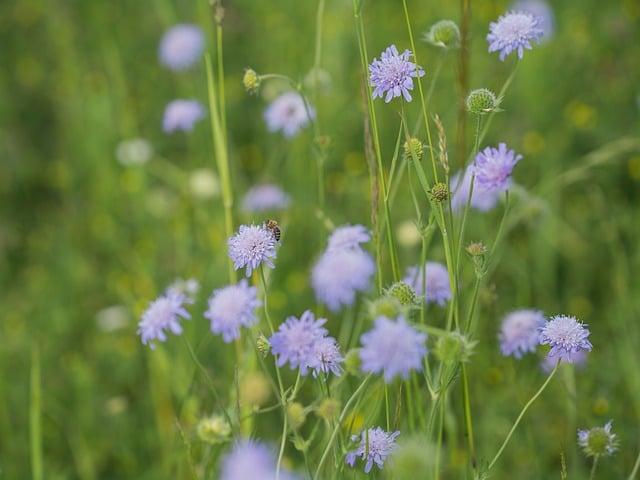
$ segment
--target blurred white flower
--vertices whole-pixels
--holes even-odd
[[[122,305],[114,305],[109,307],[108,307],[101,310],[96,313],[96,321],[99,329],[105,332],[112,332],[127,327],[130,321],[130,317],[128,309]]]
[[[421,239],[420,233],[417,228],[414,222],[410,220],[406,220],[399,224],[397,228],[397,236],[399,244],[404,247],[411,247],[415,246],[419,244]]]
[[[136,166],[145,164],[153,157],[153,147],[148,140],[141,138],[135,138],[121,141],[116,148],[116,158],[123,166]]]
[[[192,194],[196,197],[202,199],[209,199],[218,196],[220,192],[220,186],[218,178],[212,169],[201,168],[203,169],[197,169],[191,172],[189,179],[189,187]]]

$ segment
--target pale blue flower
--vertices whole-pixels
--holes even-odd
[[[181,319],[191,319],[190,315],[185,308],[185,304],[192,302],[183,294],[169,294],[163,295],[151,303],[147,309],[143,314],[141,320],[138,325],[138,332],[144,345],[149,345],[151,349],[155,349],[155,339],[164,343],[167,339],[166,332],[170,332],[176,335],[180,335],[183,330],[181,324]]]
[[[273,451],[262,443],[252,440],[240,440],[234,444],[232,450],[225,455],[221,461],[221,465],[220,480],[276,480],[276,472],[277,468],[275,455]],[[298,478],[284,469],[280,473],[280,480],[295,480]]]
[[[161,63],[173,70],[183,70],[188,68],[197,62],[200,58],[204,49],[204,36],[200,28],[192,24],[177,24],[168,30],[162,37],[159,47],[159,55]]]
[[[240,225],[238,233],[228,239],[228,252],[229,256],[233,262],[236,270],[245,268],[247,277],[251,276],[252,272],[263,264],[270,268],[274,268],[273,260],[276,256],[276,241],[272,233],[263,226],[250,225],[252,226]]]
[[[309,106],[305,106],[304,100],[300,94],[294,91],[290,91],[282,94],[272,101],[265,111],[264,116],[269,132],[281,132],[285,138],[291,138],[297,135],[301,129],[305,128],[315,117],[315,110]]]
[[[379,427],[375,428],[370,428],[361,432],[360,435],[353,435],[350,439],[354,442],[360,441],[356,450],[348,452],[345,458],[346,463],[352,467],[354,466],[359,456],[365,463],[364,472],[369,474],[374,464],[381,470],[387,458],[396,449],[396,438],[400,435],[400,431],[388,432]]]
[[[551,347],[549,355],[566,362],[571,363],[575,361],[577,352],[588,352],[592,350],[592,345],[588,339],[590,333],[586,325],[578,321],[575,317],[563,315],[559,315],[551,318],[545,325],[540,328],[540,343]]]
[[[534,352],[539,344],[539,331],[546,321],[544,316],[541,311],[524,309],[514,311],[510,313],[503,319],[499,336],[501,353],[506,356],[513,356],[518,359],[527,353]]]
[[[208,308],[204,314],[204,317],[210,320],[211,331],[215,334],[222,335],[224,342],[228,343],[240,337],[240,328],[243,327],[249,328],[257,322],[255,311],[261,304],[257,297],[257,288],[249,286],[247,279],[243,279],[235,285],[230,285],[214,291],[208,301]]]
[[[459,172],[452,176],[450,183],[450,191],[452,192],[451,207],[454,212],[458,212],[463,211],[466,205],[471,185],[473,166],[465,169],[461,180],[461,173]],[[474,179],[474,186],[471,200],[470,207],[478,210],[482,212],[488,211],[494,208],[499,200],[501,191],[487,191],[478,187]]]
[[[552,38],[555,32],[555,16],[550,4],[543,0],[517,0],[513,5],[512,10],[526,12],[531,14],[539,20],[538,25],[543,32],[542,39],[543,42]]]
[[[391,45],[382,53],[379,61],[376,57],[369,66],[370,84],[374,89],[372,95],[373,99],[384,96],[386,103],[390,102],[393,98],[402,96],[409,103],[412,99],[410,92],[414,87],[413,78],[417,78],[422,77],[425,73],[423,69],[409,60],[413,55],[409,49],[400,54],[395,45]]]
[[[167,133],[171,133],[177,131],[191,131],[196,123],[204,117],[205,111],[202,105],[198,101],[192,100],[178,99],[172,101],[166,106],[163,119],[163,130]]]
[[[451,291],[449,277],[447,269],[444,265],[438,262],[426,262],[421,272],[417,265],[407,268],[406,275],[403,281],[413,288],[419,298],[424,298],[427,303],[435,303],[443,307],[447,301],[451,299]],[[426,286],[423,280],[426,276]]]
[[[532,49],[531,42],[539,42],[543,34],[543,30],[540,27],[540,20],[527,12],[509,12],[499,18],[497,22],[490,22],[490,31],[487,36],[487,40],[489,44],[489,52],[500,51],[499,58],[503,61],[510,54],[515,51],[521,60],[525,49]]]
[[[290,205],[290,197],[278,186],[271,184],[261,184],[253,187],[246,193],[242,200],[242,208],[245,212],[258,213],[268,211],[284,210]]]
[[[416,330],[401,317],[394,321],[384,317],[379,317],[375,320],[373,329],[362,335],[360,340],[362,345],[360,352],[361,368],[366,373],[383,374],[386,383],[390,383],[397,376],[407,380],[410,371],[415,370],[420,371],[422,367],[422,361],[427,352],[425,344],[427,335]]]
[[[327,250],[355,249],[360,248],[360,244],[369,242],[371,238],[370,231],[362,225],[357,224],[355,225],[344,225],[337,228],[333,231],[328,240]]]
[[[311,311],[307,310],[298,318],[291,316],[283,323],[279,327],[278,331],[273,334],[269,340],[271,346],[271,350],[276,359],[277,366],[281,367],[288,363],[292,369],[299,368],[301,375],[306,375],[310,366],[314,364],[317,359],[313,359],[315,343],[326,336],[328,332],[323,326],[327,320],[322,318],[316,319]]]
[[[316,340],[314,344],[308,361],[308,365],[313,371],[313,375],[316,376],[321,373],[328,374],[331,372],[336,376],[340,376],[342,372],[341,364],[344,360],[337,342],[334,337],[326,336]]]
[[[540,363],[540,366],[543,371],[548,374],[555,368],[558,362],[563,363],[568,363],[573,365],[576,367],[583,367],[587,360],[587,351],[581,350],[569,355],[568,360],[560,358],[556,355],[547,354]]]
[[[506,143],[500,143],[497,149],[492,147],[487,147],[477,154],[473,167],[473,172],[475,176],[474,190],[476,187],[479,191],[492,192],[502,192],[508,189],[511,184],[511,176],[513,169],[517,163],[522,159],[522,155],[517,154],[512,150],[507,149]]]

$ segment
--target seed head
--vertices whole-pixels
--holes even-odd
[[[448,186],[444,183],[438,182],[433,185],[430,193],[432,200],[436,202],[443,202],[447,200],[449,196],[449,191]]]
[[[320,404],[316,412],[319,417],[325,420],[330,421],[337,419],[341,408],[341,404],[339,400],[332,398],[325,398]]]
[[[497,111],[500,101],[492,91],[486,88],[482,88],[471,91],[468,96],[466,102],[466,106],[468,111],[474,114],[481,115]]]
[[[481,242],[473,242],[468,245],[467,245],[466,249],[467,253],[473,257],[480,256],[484,255],[487,251],[487,249],[485,245]]]
[[[306,419],[306,414],[304,406],[298,402],[295,402],[288,404],[286,409],[287,415],[292,427],[295,429],[297,429],[303,425]]]
[[[386,295],[379,298],[374,301],[369,303],[369,316],[374,319],[381,316],[389,318],[395,318],[403,312],[403,306],[398,298]]]
[[[224,417],[220,415],[214,415],[210,417],[201,419],[198,423],[196,429],[198,437],[204,442],[214,444],[222,443],[228,439],[231,432],[230,425]]]
[[[408,284],[404,282],[396,282],[387,289],[386,294],[388,296],[397,299],[402,306],[412,306],[417,304],[417,296],[415,290]]]
[[[597,457],[603,455],[612,455],[618,448],[617,434],[612,433],[612,421],[610,421],[603,427],[594,427],[588,430],[578,430],[578,443],[587,456]]]
[[[264,359],[270,353],[271,345],[267,337],[260,333],[256,341],[256,348],[261,355],[262,355]]]
[[[418,139],[413,137],[406,141],[403,146],[405,158],[408,160],[413,160],[414,156],[416,161],[418,161],[422,159],[424,148],[423,143]]]
[[[248,68],[244,70],[243,80],[243,84],[247,92],[251,94],[254,94],[258,92],[260,85],[260,78],[256,72],[252,68]]]

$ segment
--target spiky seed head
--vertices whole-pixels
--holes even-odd
[[[447,200],[449,196],[449,190],[447,184],[440,182],[436,182],[432,187],[430,194],[432,198],[435,202],[443,202]]]
[[[340,413],[341,405],[340,401],[334,398],[325,398],[320,404],[316,412],[319,417],[330,422],[336,419]]]
[[[458,332],[452,332],[438,338],[435,349],[435,355],[444,363],[452,364],[460,362],[468,362],[473,352],[473,350],[477,342],[471,341],[465,336]]]
[[[460,31],[457,24],[450,20],[440,20],[431,26],[430,30],[424,35],[423,39],[427,42],[435,46],[446,49],[454,49],[459,47],[460,43]]]
[[[303,425],[306,419],[306,414],[304,406],[298,402],[295,402],[288,404],[286,409],[287,415],[292,427],[295,429],[297,429]]]
[[[256,341],[256,348],[261,355],[266,358],[266,356],[270,353],[271,345],[269,341],[265,335],[261,334],[260,333]]]
[[[474,114],[481,115],[493,112],[498,110],[499,100],[491,90],[484,88],[477,89],[470,92],[466,100],[466,106],[468,111]]]
[[[248,68],[244,70],[243,80],[243,84],[247,92],[252,94],[256,93],[259,89],[260,85],[260,78],[256,72],[252,68]]]
[[[415,290],[408,284],[404,282],[396,282],[389,287],[386,292],[387,296],[397,299],[402,306],[411,306],[417,304],[417,296]]]
[[[408,160],[413,160],[415,156],[416,162],[422,159],[424,148],[423,143],[418,139],[413,137],[406,141],[403,146],[405,158]]]
[[[201,419],[198,423],[196,428],[197,434],[201,441],[212,444],[216,444],[224,442],[229,438],[231,431],[231,427],[225,418],[220,415],[213,415],[213,416]]]

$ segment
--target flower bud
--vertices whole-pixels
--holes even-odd
[[[424,148],[422,143],[419,139],[415,138],[411,138],[405,142],[403,146],[405,158],[408,160],[412,160],[415,158],[416,162],[422,159],[423,153]]]
[[[216,444],[224,442],[229,438],[231,431],[230,425],[224,417],[220,415],[214,415],[207,418],[201,419],[198,423],[196,428],[197,434],[201,441],[212,444]]]
[[[483,88],[477,89],[470,92],[466,100],[466,106],[468,111],[475,114],[481,115],[497,111],[500,101],[492,91],[488,89]]]
[[[244,70],[243,80],[243,84],[247,92],[253,94],[257,92],[260,86],[260,78],[256,72],[252,68],[248,68]]]
[[[449,190],[446,184],[441,182],[437,182],[432,186],[430,194],[432,199],[436,202],[443,202],[447,200],[449,196]]]
[[[473,257],[478,256],[484,255],[487,251],[487,249],[485,245],[481,242],[473,242],[468,245],[467,245],[466,249],[467,253]]]
[[[291,424],[292,428],[297,429],[303,425],[306,419],[306,414],[304,406],[298,402],[294,402],[287,405],[286,410],[287,416]]]
[[[416,293],[411,286],[404,282],[397,282],[392,285],[386,290],[386,296],[391,297],[397,299],[399,303],[403,306],[414,306],[417,302],[417,298]]]
[[[337,399],[331,398],[327,398],[321,402],[319,406],[316,411],[316,414],[321,418],[325,420],[330,421],[337,419],[340,412],[341,407],[341,403]]]
[[[239,395],[241,405],[253,408],[258,408],[266,403],[269,399],[271,395],[271,391],[269,383],[266,377],[262,373],[248,373],[241,381],[239,387]]]
[[[424,35],[423,39],[427,42],[435,46],[446,49],[451,49],[458,48],[460,44],[460,31],[456,23],[450,20],[441,20],[432,25],[429,31]]]
[[[403,312],[403,306],[399,299],[393,296],[383,296],[369,303],[369,316],[374,319],[381,316],[389,318],[396,318],[399,314]]]
[[[263,334],[259,334],[259,335],[256,341],[256,348],[260,354],[264,357],[265,357],[269,354],[271,346],[269,341]]]
[[[451,364],[468,361],[473,353],[473,350],[477,342],[471,341],[465,336],[458,332],[451,332],[438,338],[434,352],[436,356],[441,362]]]

